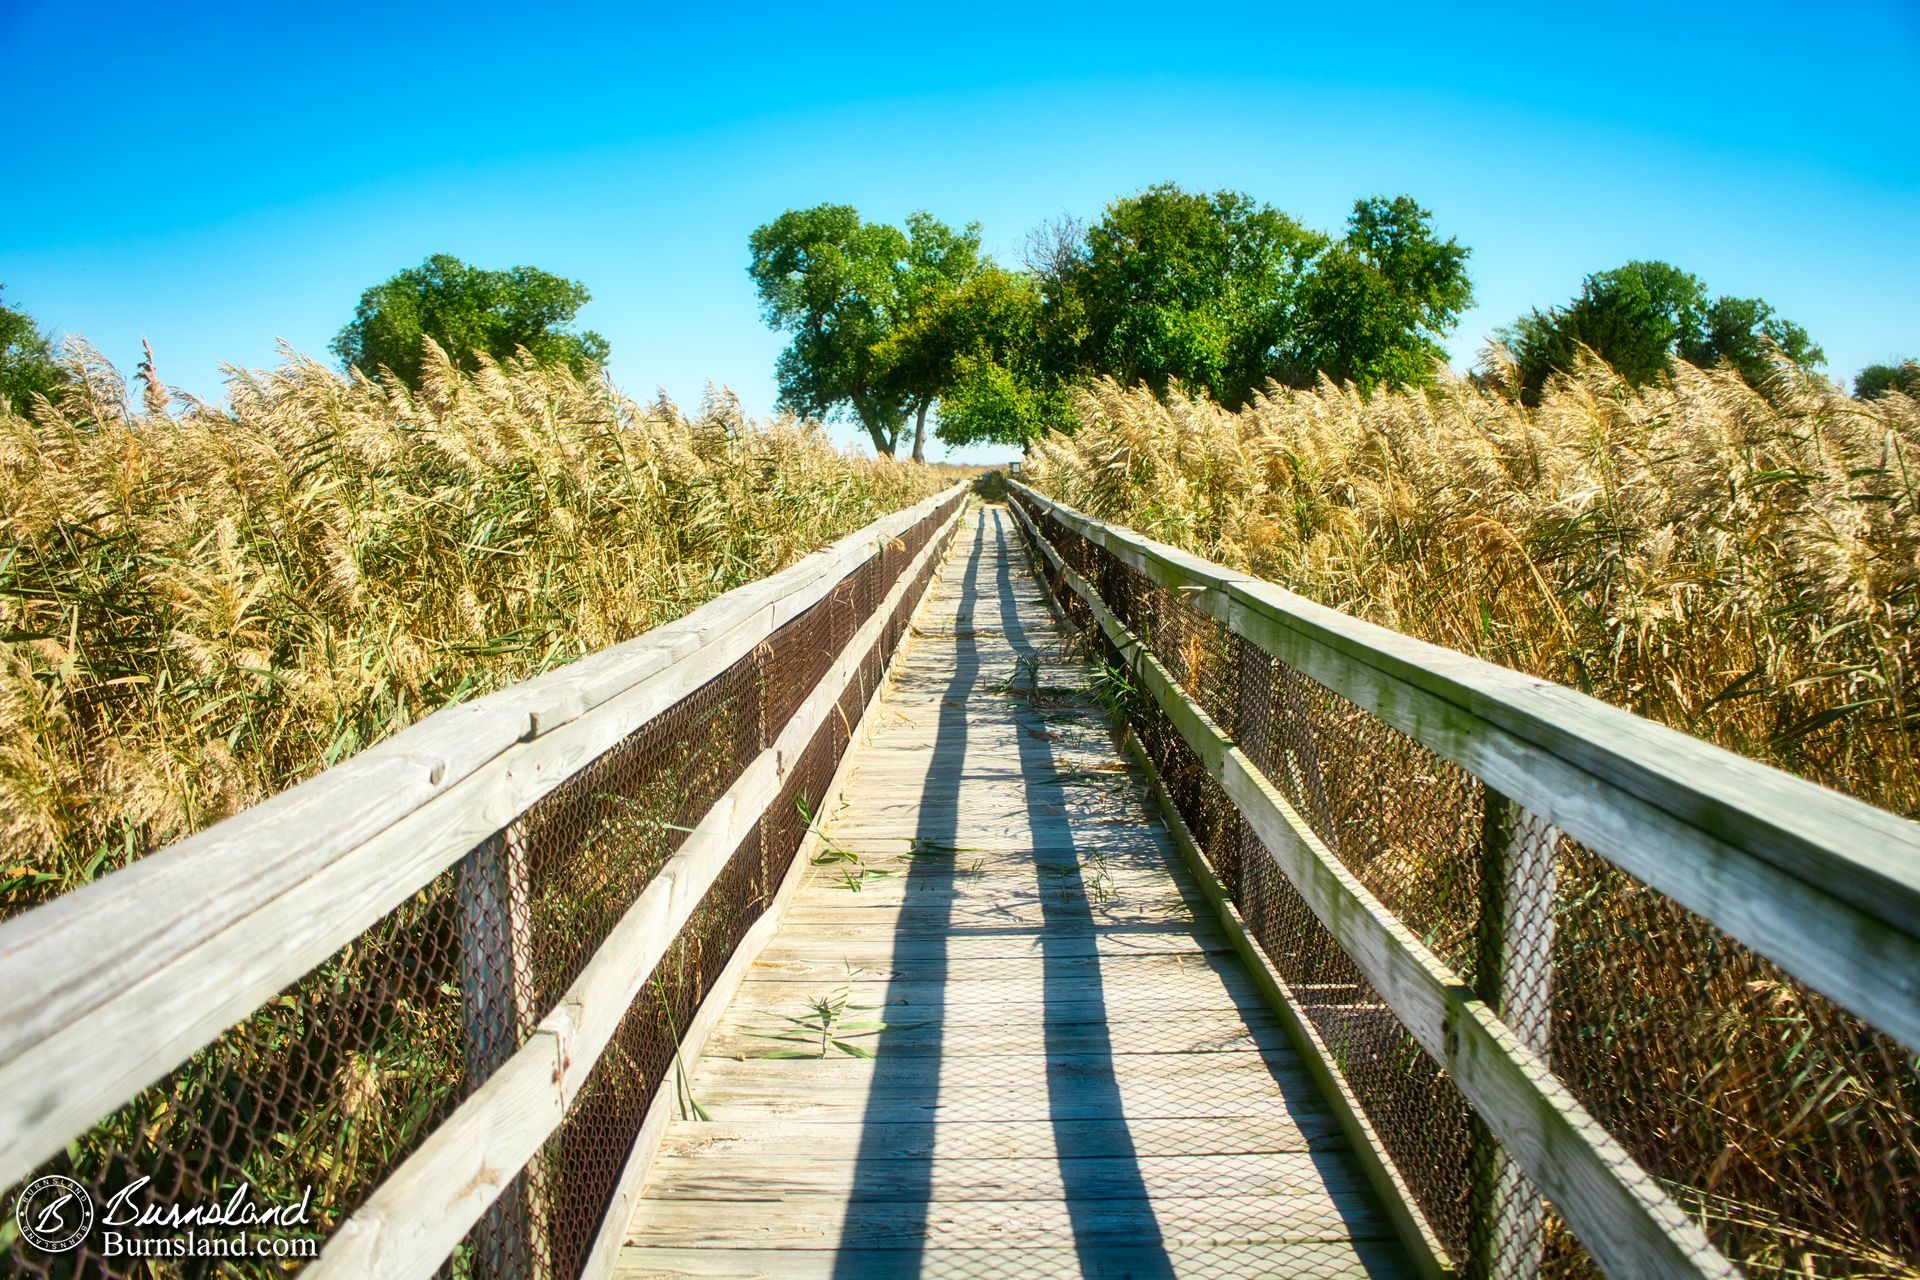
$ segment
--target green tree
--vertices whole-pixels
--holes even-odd
[[[1473,300],[1466,264],[1470,251],[1453,238],[1439,239],[1433,232],[1430,212],[1405,195],[1390,200],[1379,197],[1356,201],[1344,238],[1323,250],[1300,284],[1291,327],[1279,345],[1275,373],[1290,385],[1308,386],[1321,374],[1368,391],[1379,385],[1396,386],[1423,383],[1447,356],[1441,342]]]
[[[978,224],[957,231],[922,211],[909,216],[907,229],[863,221],[853,206],[826,204],[787,212],[751,233],[748,271],[758,290],[767,324],[792,335],[776,366],[783,405],[812,417],[850,416],[867,431],[878,454],[893,456],[908,417],[916,420],[914,458],[923,461],[926,413],[941,391],[931,361],[881,353],[897,329],[931,310],[980,267]]]
[[[1775,369],[1775,352],[1797,364],[1823,364],[1824,352],[1811,341],[1806,329],[1777,315],[1771,306],[1760,299],[1719,296],[1706,308],[1696,330],[1681,333],[1676,354],[1693,365],[1710,366],[1723,363],[1735,369],[1750,385],[1757,385]]]
[[[1240,192],[1190,193],[1170,183],[1112,202],[1071,251],[1055,247],[1045,293],[1056,324],[1077,336],[1072,360],[1080,373],[1145,383],[1161,395],[1176,381],[1207,391],[1230,406],[1239,406],[1270,376],[1278,350],[1290,332],[1297,285],[1326,240],[1288,216]]]
[[[1038,255],[1047,290],[1052,350],[1063,333],[1074,335],[1072,363],[1079,373],[1145,383],[1162,395],[1175,380],[1208,393],[1230,407],[1241,407],[1269,378],[1306,386],[1322,373],[1363,386],[1423,382],[1446,353],[1439,343],[1471,301],[1466,248],[1433,232],[1430,213],[1407,196],[1357,201],[1343,238],[1335,241],[1243,193],[1223,190],[1208,197],[1165,184],[1116,202],[1069,248],[1058,233],[1042,237]]]
[[[1044,302],[1039,285],[1031,276],[989,263],[894,330],[876,354],[889,376],[931,391],[938,399],[939,437],[950,444],[993,442],[1021,445],[1047,431],[1072,425],[1066,390],[1048,358],[1042,332]]]
[[[10,405],[14,413],[28,413],[35,395],[52,398],[70,379],[70,375],[54,356],[50,340],[26,312],[8,307],[0,300],[0,400]]]
[[[1535,405],[1550,374],[1572,368],[1582,348],[1591,349],[1632,385],[1643,385],[1671,372],[1675,357],[1703,366],[1725,362],[1755,384],[1771,370],[1773,347],[1797,362],[1818,362],[1825,357],[1803,328],[1778,316],[1765,301],[1724,296],[1710,299],[1703,280],[1663,261],[1636,261],[1586,277],[1579,295],[1564,307],[1532,311],[1501,332],[1520,374],[1522,399]]]
[[[1876,363],[1863,368],[1856,377],[1854,383],[1854,396],[1862,400],[1876,399],[1890,391],[1897,391],[1920,399],[1920,360],[1908,359],[1895,364]]]
[[[424,339],[431,337],[462,370],[476,369],[479,353],[499,361],[523,348],[537,361],[566,365],[581,375],[603,366],[609,350],[607,341],[594,331],[573,332],[567,328],[591,296],[584,285],[525,265],[504,271],[479,269],[447,254],[435,254],[418,267],[404,270],[362,293],[353,321],[341,330],[330,347],[344,364],[372,374],[384,369],[409,386],[419,385]]]
[[[1523,400],[1537,404],[1542,386],[1553,371],[1571,369],[1582,346],[1592,350],[1635,386],[1649,382],[1670,370],[1672,354],[1683,333],[1696,330],[1707,303],[1704,281],[1665,262],[1637,261],[1586,277],[1579,295],[1565,307],[1532,310],[1501,333],[1521,376]]]
[[[915,324],[920,318],[944,310],[949,300],[985,267],[980,256],[981,226],[974,222],[957,232],[925,212],[915,212],[907,218],[907,250],[898,272],[897,302],[894,311],[894,332]],[[951,379],[947,371],[935,365],[890,361],[883,349],[880,360],[884,378],[906,401],[915,421],[913,461],[924,462],[928,411],[936,400],[943,396]]]

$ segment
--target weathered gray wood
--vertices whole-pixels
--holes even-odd
[[[631,1211],[672,1118],[687,1119],[681,1102],[686,1064],[698,1060],[725,1019],[730,1001],[775,934],[811,860],[823,848],[823,821],[838,809],[850,768],[857,756],[851,743],[835,769],[793,858],[765,910],[744,934],[682,1034],[675,1069],[658,1087],[605,1209],[595,1237],[580,1268],[577,1280],[603,1280],[615,1270]],[[901,655],[898,648],[889,658],[863,709],[857,733],[869,732],[871,711],[880,700]]]
[[[1005,1162],[1052,1161],[1065,1156],[1247,1156],[1280,1152],[1341,1150],[1343,1137],[1329,1112],[1301,1111],[1292,1125],[1276,1125],[1265,1119],[1223,1117],[1198,1126],[1185,1119],[1130,1118],[1124,1127],[1096,1120],[1016,1119],[944,1121],[936,1131],[928,1125],[873,1125],[876,1140],[867,1143],[867,1125],[826,1125],[797,1121],[727,1120],[676,1127],[661,1143],[662,1156],[711,1155],[735,1164],[757,1166],[800,1150],[821,1161],[861,1160],[863,1145],[871,1148],[865,1158],[877,1164],[900,1160],[920,1162],[932,1158],[992,1159]]]
[[[880,1246],[861,1250],[791,1249],[695,1249],[630,1245],[623,1251],[616,1275],[622,1280],[854,1280],[868,1276],[892,1279],[901,1275],[900,1252]],[[1358,1241],[1240,1244],[1169,1244],[1161,1248],[1167,1270],[1174,1276],[1208,1280],[1224,1277],[1312,1277],[1316,1280],[1382,1280],[1402,1274],[1396,1247],[1379,1242]],[[1142,1257],[1138,1247],[1101,1248],[1069,1247],[956,1248],[940,1243],[917,1256],[915,1273],[924,1280],[980,1280],[997,1277],[1127,1280],[1140,1274]]]
[[[923,932],[946,920],[965,928],[1039,924],[1047,919],[1047,907],[1044,901],[997,902],[989,898],[947,898],[942,901],[930,897],[919,900],[903,926]],[[1092,915],[1099,923],[1189,923],[1196,915],[1193,901],[1171,893],[1148,900],[1142,899],[1096,907]],[[796,904],[794,914],[842,923],[853,921],[863,914],[893,911],[902,904],[867,899],[865,894],[837,894],[829,905]]]
[[[481,843],[460,865],[458,887],[464,1063],[468,1081],[484,1081],[513,1054],[538,1017],[531,1006],[526,850],[518,829],[512,826]],[[546,1253],[545,1192],[532,1176],[503,1193],[487,1211],[485,1231],[474,1259],[475,1274],[483,1280],[529,1280],[535,1273],[534,1259]]]
[[[954,960],[1018,959],[1035,960],[1046,957],[1110,955],[1183,954],[1230,951],[1233,947],[1222,930],[1207,927],[1171,928],[1124,926],[1097,927],[1093,933],[1061,939],[1045,939],[1039,928],[1010,928],[981,933],[914,934],[883,926],[858,927],[810,920],[806,933],[782,939],[781,944],[762,953],[762,971],[791,965],[850,964],[858,968],[884,968],[923,959]]]
[[[811,1087],[804,1091],[701,1086],[701,1102],[717,1115],[740,1121],[805,1122],[829,1126],[908,1124],[942,1126],[961,1121],[1003,1121],[1013,1114],[1046,1114],[1056,1121],[1095,1121],[1126,1128],[1145,1120],[1180,1120],[1200,1128],[1244,1118],[1284,1128],[1303,1124],[1308,1117],[1333,1125],[1329,1111],[1298,1101],[1312,1091],[1312,1081],[1302,1070],[1285,1081],[1296,1099],[1244,1077],[1214,1089],[1191,1080],[1137,1082],[1118,1096],[1063,1090],[1057,1099],[1038,1080],[1017,1090],[979,1085],[941,1089],[934,1101],[899,1095],[873,1097],[865,1087]]]
[[[1047,1088],[1048,1082],[1096,1077],[1114,1082],[1123,1097],[1135,1083],[1148,1092],[1198,1082],[1195,1102],[1202,1104],[1211,1090],[1253,1097],[1282,1097],[1286,1087],[1302,1083],[1300,1064],[1289,1047],[1257,1045],[1200,1052],[1116,1054],[1105,1050],[1071,1049],[1047,1045],[1035,1051],[1003,1054],[901,1055],[882,1064],[877,1059],[841,1056],[770,1060],[711,1055],[700,1064],[699,1078],[708,1089],[787,1091],[802,1088],[809,1093],[914,1098],[979,1089]]]
[[[730,594],[683,619],[678,639],[655,637],[672,658],[621,687],[596,685],[589,713],[546,706],[542,725],[530,708],[547,694],[524,686],[436,714],[391,741],[165,851],[0,926],[0,1182],[15,1182],[72,1137],[148,1085],[427,884],[469,850],[667,705],[764,639],[775,611],[743,624],[741,597]]]
[[[1043,1247],[1069,1240],[1088,1246],[1132,1247],[1138,1253],[1150,1240],[1178,1244],[1285,1243],[1391,1239],[1392,1229],[1369,1194],[1344,1189],[1307,1192],[1288,1202],[1271,1197],[1154,1197],[1133,1201],[1097,1200],[1073,1203],[1058,1199],[848,1204],[836,1220],[823,1218],[819,1205],[803,1201],[754,1201],[752,1213],[725,1213],[710,1200],[645,1199],[628,1240],[634,1244],[670,1243],[682,1247],[795,1249],[897,1247],[918,1241],[991,1241],[1003,1247]]]
[[[743,1166],[694,1156],[664,1156],[655,1161],[648,1190],[659,1199],[728,1201],[759,1200],[844,1202],[856,1196],[863,1202],[992,1201],[1138,1200],[1143,1191],[1155,1200],[1231,1197],[1293,1199],[1320,1191],[1351,1195],[1357,1190],[1348,1170],[1328,1167],[1314,1151],[1255,1157],[1212,1153],[1188,1156],[1058,1155],[1049,1160],[938,1156],[921,1169],[902,1161],[827,1161],[796,1151]]]
[[[1242,975],[1237,961],[1196,948],[1178,951],[1085,953],[1077,944],[1071,951],[1048,950],[1043,956],[903,960],[884,964],[860,964],[850,953],[837,968],[833,962],[800,965],[770,961],[758,967],[751,978],[757,983],[837,982],[864,985],[889,984],[905,989],[924,981],[936,990],[940,984],[966,983],[966,990],[1030,991],[1036,998],[1045,988],[1045,976],[1051,975],[1057,987],[1070,991],[1074,984],[1090,982],[1127,991],[1177,988],[1205,992],[1218,982],[1232,986]],[[806,917],[793,915],[797,928],[811,924]]]
[[[1123,1027],[1133,1023],[1165,1024],[1190,1015],[1197,1018],[1243,1012],[1259,996],[1254,988],[1223,983],[1217,990],[1207,990],[1198,984],[1182,989],[1155,988],[1148,992],[1128,992],[1122,1001],[1071,998],[973,1001],[970,986],[962,1000],[942,1002],[933,983],[922,988],[936,994],[923,1002],[910,997],[884,1006],[889,1017],[901,1021],[933,1023],[965,1034],[979,1027],[1006,1029],[1039,1024],[1062,1029],[1083,1024]],[[795,984],[771,984],[743,989],[741,1006],[757,1018],[763,1015],[801,1014],[807,1011],[806,997],[821,990],[819,984]]]
[[[1029,523],[1025,526],[1069,588],[1083,599],[1115,648],[1126,657],[1143,686],[1260,837],[1309,906],[1425,1050],[1443,1065],[1500,1142],[1558,1208],[1587,1250],[1611,1273],[1684,1277],[1738,1274],[1690,1219],[1591,1117],[1534,1052],[1521,1045],[1483,1001],[1466,996],[1463,984],[1337,858],[1252,763],[1184,693],[1157,660]]]
[[[1110,1021],[1089,1016],[1076,1022],[1040,1017],[1024,1023],[958,1024],[905,1011],[894,1016],[898,1024],[886,1037],[886,1050],[892,1060],[925,1056],[948,1062],[963,1057],[1003,1058],[1052,1054],[1187,1055],[1256,1050],[1275,1056],[1289,1052],[1290,1045],[1276,1021],[1247,1016],[1238,1007],[1212,1011],[1184,1011],[1180,1017]],[[793,1048],[792,1042],[772,1034],[785,1029],[776,1016],[744,1017],[716,1033],[711,1042],[716,1054],[750,1062]]]
[[[1214,925],[1195,923],[1196,892],[1083,690],[1084,666],[1047,676],[1072,703],[1035,710],[1003,698],[983,698],[1057,637],[1036,595],[993,618],[974,605],[966,627],[922,624],[895,691],[877,710],[828,836],[834,848],[858,850],[865,869],[895,871],[855,893],[832,885],[845,862],[815,867],[696,1069],[693,1086],[716,1123],[672,1124],[635,1214],[632,1237],[692,1274],[729,1271],[729,1257],[763,1242],[835,1258],[838,1275],[874,1246],[925,1248],[919,1270],[936,1275],[951,1249],[1010,1244],[1129,1250],[1136,1263],[1163,1227],[1172,1239],[1305,1239],[1389,1239],[1365,1182],[1340,1153],[1338,1130]],[[878,1057],[774,1058],[793,1044],[779,1039],[815,997],[845,989],[856,1019],[885,1019],[890,1030],[863,1040]],[[952,559],[935,594],[952,616],[1003,589],[1011,573],[1003,512],[969,578],[965,564],[986,539],[976,534]],[[905,837],[930,831],[961,847],[949,856],[905,857]],[[1061,759],[1112,767],[1081,788],[1060,781]],[[1390,1245],[1368,1264],[1393,1275],[1405,1262]],[[966,644],[993,645],[991,662],[954,661]],[[1031,1273],[1023,1252],[997,1255],[1011,1274]]]
[[[401,1164],[334,1235],[309,1273],[322,1279],[334,1276],[424,1277],[434,1271],[559,1124],[654,968],[744,836],[778,795],[785,768],[838,703],[895,604],[913,587],[915,565],[935,555],[939,539],[931,540],[782,729],[698,823],[621,919],[524,1046]]]
[[[1524,810],[1496,791],[1484,793],[1475,984],[1477,992],[1528,1049],[1548,1063],[1552,1003],[1556,830],[1531,824]],[[1472,1162],[1475,1274],[1503,1280],[1531,1280],[1540,1270],[1547,1210],[1536,1191],[1491,1134],[1476,1129]]]
[[[1920,1050],[1920,825],[1554,685],[1380,628],[1088,517],[1023,489],[1054,516],[1166,585],[1198,587],[1187,598],[1259,646],[1453,761],[1907,1045]]]
[[[1275,1012],[1307,1070],[1331,1108],[1359,1163],[1378,1195],[1414,1268],[1427,1280],[1456,1275],[1452,1261],[1350,1086],[1338,1069],[1336,1057],[1311,1023],[1301,1015],[1287,982],[1255,941],[1238,909],[1215,874],[1143,747],[1127,732],[1128,753],[1151,780],[1156,800],[1192,875],[1196,879],[1269,1007]]]

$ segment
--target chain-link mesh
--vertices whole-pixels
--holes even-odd
[[[1691,912],[1636,881],[1372,714],[1268,654],[1016,493],[1014,499],[1061,556],[1268,778],[1350,872],[1487,1001],[1645,1169],[1749,1275],[1920,1276],[1920,1062]],[[1441,1066],[1420,1048],[1313,913],[1171,723],[1143,693],[1058,573],[1044,573],[1063,608],[1086,629],[1175,804],[1352,1094],[1435,1236],[1466,1276],[1583,1275],[1594,1264],[1489,1134]]]
[[[96,1204],[145,1175],[139,1202],[223,1203],[244,1182],[260,1204],[297,1203],[311,1187],[311,1236],[324,1241],[464,1099],[517,1050],[704,813],[771,743],[962,499],[956,497],[889,544],[746,657],[632,733],[333,956],[77,1140],[32,1176],[58,1172],[79,1181]],[[845,691],[786,774],[779,798],[733,853],[635,1002],[554,1136],[468,1235],[442,1272],[487,1280],[576,1276],[587,1257],[650,1101],[674,1067],[678,1039],[748,927],[762,914],[794,854],[939,558],[936,548],[889,616]],[[16,1239],[12,1205],[25,1183],[6,1190],[0,1273],[52,1278],[284,1274],[296,1261],[106,1256],[99,1228],[75,1251],[48,1255]]]

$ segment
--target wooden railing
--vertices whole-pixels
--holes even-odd
[[[422,951],[407,962],[461,987],[454,1002],[465,1028],[466,1092],[429,1131],[409,1137],[370,1195],[342,1205],[314,1275],[429,1275],[454,1251],[562,1124],[658,964],[724,869],[760,826],[792,821],[780,808],[800,807],[805,828],[823,796],[793,790],[797,765],[831,773],[958,518],[965,492],[960,484],[645,635],[476,702],[446,710],[311,780],[64,898],[0,925],[0,1188],[16,1184],[155,1085],[193,1067],[188,1060],[360,940],[371,927],[453,877],[436,939],[457,958]],[[749,711],[761,719],[718,799],[684,827],[654,815],[645,835],[676,844],[547,1008],[530,1008],[524,818],[664,715],[725,678],[741,691],[699,731],[722,737]],[[618,1139],[634,1153],[591,1242],[575,1242],[583,1274],[605,1274],[647,1146],[667,1114],[657,1097],[645,1126]],[[493,1246],[500,1274],[549,1274],[539,1208],[520,1204]],[[333,1053],[325,1070],[348,1082],[373,1070],[349,1053]],[[741,910],[764,913],[777,886],[768,883]],[[803,670],[811,684],[783,691],[771,686]],[[272,1115],[276,1100],[248,1098],[249,1113]],[[760,934],[722,939],[750,955]],[[737,963],[693,999],[737,980]],[[680,1038],[702,1033],[700,1016],[675,1028]],[[804,618],[810,630],[782,640]]]
[[[1886,1066],[1885,1078],[1847,1080],[1845,1098],[1806,1089],[1806,1106],[1890,1108],[1895,1139],[1864,1162],[1883,1162],[1895,1212],[1918,1205],[1913,1170],[1900,1174],[1899,1117],[1911,1124],[1913,1050],[1920,1049],[1920,826],[1552,684],[1388,631],[1069,508],[1016,481],[1012,502],[1058,596],[1082,617],[1140,699],[1133,717],[1182,800],[1171,815],[1189,845],[1245,886],[1256,882],[1236,816],[1365,982],[1341,994],[1343,1018],[1376,1001],[1428,1057],[1425,1090],[1463,1095],[1483,1140],[1463,1187],[1418,1167],[1421,1135],[1380,1138],[1393,1097],[1368,1096],[1349,1045],[1335,1048],[1296,1016],[1297,1037],[1350,1104],[1350,1132],[1371,1146],[1376,1180],[1387,1196],[1413,1200],[1412,1244],[1464,1199],[1467,1224],[1442,1242],[1437,1265],[1475,1274],[1528,1275],[1553,1266],[1547,1205],[1609,1275],[1734,1275],[1694,1171],[1661,1169],[1659,1149],[1621,1112],[1614,1127],[1633,1132],[1633,1149],[1598,1119],[1639,1084],[1623,1051],[1615,1080],[1575,1078],[1558,1059],[1586,1054],[1617,1029],[1586,1027],[1560,1005],[1552,966],[1568,953],[1554,934],[1608,904],[1582,902],[1557,876],[1594,854],[1633,879],[1607,881],[1688,938],[1704,938],[1698,981],[1744,947],[1788,975],[1781,1018],[1819,1006],[1804,1037],[1737,1025],[1723,1033],[1759,1056],[1780,1050],[1782,1081],[1793,1077],[1792,1053],[1857,1053]],[[1443,787],[1447,768],[1466,774],[1456,807],[1481,826],[1478,839],[1368,826],[1367,807],[1330,798],[1347,772],[1365,768],[1381,778],[1372,808],[1393,809],[1396,791]],[[1383,904],[1398,875],[1438,884],[1437,871],[1478,887],[1416,921]],[[1295,925],[1274,925],[1260,939],[1278,976],[1312,944]],[[1726,1064],[1681,1062],[1656,1088],[1678,1089]],[[1239,893],[1228,914],[1275,912],[1271,888]],[[1722,997],[1685,988],[1647,994],[1680,1010]],[[1863,1188],[1844,1189],[1839,1216],[1870,1211]],[[1673,955],[1668,966],[1686,982],[1693,958]],[[1415,764],[1384,773],[1380,752]],[[1879,1224],[1883,1239],[1912,1229],[1899,1221]],[[1451,964],[1435,948],[1463,934]],[[1773,972],[1743,953],[1741,973]],[[1624,948],[1663,945],[1653,934]]]

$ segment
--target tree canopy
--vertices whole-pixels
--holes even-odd
[[[1048,431],[1072,426],[1066,390],[1046,347],[1041,289],[1031,276],[989,263],[896,329],[879,350],[879,360],[896,378],[908,379],[939,398],[939,437],[951,444],[986,443],[1023,443]]]
[[[1369,391],[1378,385],[1397,386],[1424,383],[1448,356],[1441,343],[1473,300],[1465,265],[1470,251],[1451,238],[1442,240],[1433,233],[1430,212],[1405,195],[1356,201],[1344,238],[1328,246],[1301,282],[1294,326],[1280,347],[1274,377],[1293,386],[1308,386],[1320,375]]]
[[[1909,359],[1896,363],[1877,363],[1864,367],[1856,377],[1854,383],[1854,394],[1858,399],[1867,400],[1875,399],[1893,390],[1909,396],[1920,397],[1920,360]]]
[[[1358,199],[1338,235],[1320,232],[1241,191],[1193,192],[1167,182],[1115,200],[1090,224],[1064,218],[1032,236],[1023,270],[1002,267],[983,253],[978,223],[957,230],[923,212],[900,227],[864,221],[852,206],[829,204],[788,212],[752,233],[750,267],[768,324],[790,335],[777,365],[782,402],[801,414],[858,420],[881,454],[892,454],[910,421],[921,459],[929,411],[937,408],[938,434],[950,444],[1027,442],[1054,429],[1073,429],[1072,388],[1102,377],[1146,386],[1159,396],[1184,387],[1238,410],[1271,383],[1304,388],[1324,377],[1360,390],[1426,384],[1448,359],[1444,343],[1473,301],[1468,247],[1436,230],[1432,213],[1407,194]],[[1530,311],[1501,333],[1516,363],[1520,398],[1536,404],[1547,379],[1591,349],[1636,386],[1664,376],[1676,360],[1729,367],[1759,386],[1781,357],[1804,364],[1825,358],[1808,334],[1762,299],[1711,295],[1701,279],[1663,261],[1635,261],[1587,276],[1578,295],[1562,306]],[[1858,386],[1863,397],[1912,384],[1909,365],[1865,369]]]
[[[1164,395],[1174,381],[1207,391],[1235,406],[1266,380],[1289,333],[1301,278],[1326,239],[1282,213],[1239,192],[1191,193],[1167,183],[1113,202],[1059,261],[1059,273],[1045,282],[1053,315],[1077,337],[1075,362],[1083,373],[1145,384]]]
[[[1274,377],[1305,386],[1323,373],[1363,387],[1424,381],[1445,354],[1439,343],[1471,300],[1464,247],[1434,234],[1429,213],[1408,197],[1357,201],[1343,238],[1334,240],[1242,192],[1195,193],[1164,183],[1113,202],[1091,226],[1065,220],[1038,236],[1025,272],[1003,268],[981,254],[978,224],[956,231],[923,212],[910,216],[904,229],[863,221],[851,206],[827,204],[788,212],[752,233],[750,270],[770,325],[791,335],[777,366],[783,404],[804,415],[850,417],[864,425],[878,452],[891,454],[908,420],[916,422],[914,457],[921,458],[928,411],[937,404],[940,437],[950,443],[1023,443],[1049,430],[1071,426],[1069,387],[1099,376],[1146,384],[1162,395],[1178,383],[1238,408]]]
[[[1666,262],[1637,261],[1587,276],[1579,295],[1564,306],[1530,312],[1501,333],[1519,370],[1522,399],[1535,404],[1550,374],[1572,368],[1581,348],[1591,349],[1633,385],[1643,385],[1670,372],[1675,357],[1701,366],[1726,362],[1751,383],[1762,381],[1772,367],[1772,347],[1796,362],[1818,362],[1825,357],[1803,328],[1777,315],[1765,301],[1724,296],[1709,299],[1705,281]]]
[[[1433,232],[1430,213],[1407,196],[1356,201],[1343,238],[1333,239],[1240,192],[1190,193],[1165,183],[1112,203],[1071,252],[1054,252],[1047,285],[1053,320],[1077,334],[1077,364],[1084,374],[1145,383],[1163,395],[1174,381],[1205,391],[1229,407],[1240,407],[1270,379],[1308,386],[1321,374],[1362,386],[1423,382],[1445,354],[1439,343],[1471,300],[1464,247]]]
[[[582,374],[603,366],[609,350],[606,340],[595,332],[567,328],[591,296],[584,284],[523,265],[502,271],[477,268],[448,254],[434,254],[418,267],[403,270],[362,294],[353,319],[336,337],[330,347],[346,365],[374,375],[383,369],[411,387],[419,384],[424,338],[432,338],[461,369],[471,371],[478,366],[477,353],[499,361],[524,348],[537,362],[563,364]]]
[[[946,368],[933,355],[886,347],[896,331],[926,315],[980,268],[980,231],[976,223],[957,231],[923,211],[909,216],[906,229],[863,221],[853,206],[824,204],[787,212],[751,233],[749,273],[759,291],[767,324],[792,335],[776,366],[782,402],[796,412],[817,417],[849,416],[864,426],[880,455],[893,455],[909,415],[916,419],[914,458],[923,460],[926,413],[943,389],[938,379]]]
[[[16,413],[27,414],[35,395],[51,397],[69,381],[69,374],[54,356],[50,341],[31,316],[0,301],[0,400],[8,403]]]

